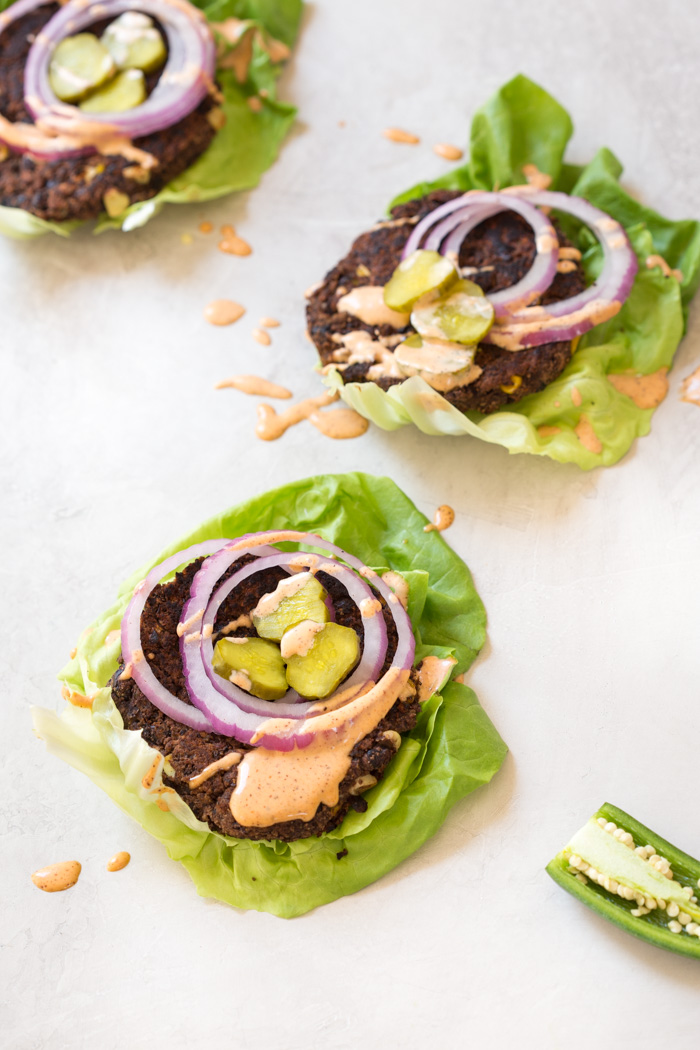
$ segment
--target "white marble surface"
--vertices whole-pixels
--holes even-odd
[[[300,124],[257,191],[202,208],[172,210],[137,234],[0,244],[3,326],[2,594],[10,616],[2,633],[2,977],[2,1045],[13,1050],[224,1046],[276,1050],[359,1047],[624,1048],[663,1041],[678,1050],[698,1047],[699,963],[658,951],[609,926],[558,889],[542,871],[547,861],[602,800],[613,801],[699,856],[698,767],[700,409],[679,401],[679,382],[700,360],[700,310],[695,310],[651,433],[616,468],[588,473],[463,439],[430,439],[408,429],[338,444],[301,425],[274,446],[253,439],[255,401],[212,384],[235,371],[260,371],[306,395],[319,389],[303,334],[302,295],[400,188],[448,168],[429,148],[434,141],[463,142],[473,109],[519,68],[539,80],[568,105],[578,124],[571,155],[583,161],[603,142],[621,155],[631,186],[674,217],[700,214],[696,8],[683,0],[590,0],[574,5],[555,0],[320,1],[309,8],[297,58],[285,78],[285,93],[300,106]],[[441,833],[378,885],[292,922],[199,900],[186,873],[88,781],[46,754],[30,732],[29,704],[60,705],[55,674],[82,627],[110,602],[120,579],[164,544],[220,508],[291,478],[354,467],[392,475],[428,515],[442,501],[454,505],[458,517],[446,538],[470,564],[489,613],[489,642],[469,679],[513,751],[493,784],[455,807]],[[189,248],[180,239],[204,218],[233,222],[256,249],[248,260],[223,256],[200,234]],[[85,865],[78,887],[65,894],[41,895],[28,878],[40,865],[74,856]],[[248,317],[228,330],[206,326],[201,309],[214,297],[233,297],[248,306]],[[272,313],[284,322],[267,350],[249,338],[259,315]],[[422,135],[419,148],[386,143],[379,132],[394,123]],[[131,850],[133,863],[118,875],[105,872],[106,859],[119,849]]]

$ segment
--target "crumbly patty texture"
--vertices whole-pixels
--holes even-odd
[[[417,699],[397,700],[387,715],[351,752],[351,766],[339,789],[339,802],[331,808],[322,803],[311,821],[292,820],[262,828],[241,826],[232,816],[229,803],[237,781],[238,767],[216,773],[193,790],[187,781],[234,749],[243,752],[251,749],[229,737],[194,730],[165,715],[146,698],[132,679],[120,680],[121,666],[112,680],[112,696],[127,729],[141,731],[145,742],[168,757],[173,770],[172,776],[164,776],[164,782],[178,792],[199,819],[207,823],[211,829],[235,838],[290,841],[318,835],[338,827],[351,807],[363,812],[367,805],[360,795],[349,794],[357,779],[368,774],[380,779],[396,751],[383,734],[388,730],[407,732],[415,726],[420,707]],[[192,579],[202,560],[192,563],[169,583],[156,587],[147,601],[141,624],[141,640],[144,654],[157,678],[185,703],[190,703],[183,677],[177,626],[182,608],[189,595]],[[272,590],[287,573],[274,567],[244,581],[222,604],[215,626],[214,640],[225,625],[252,609],[263,594]],[[364,634],[360,612],[336,579],[320,572],[317,577],[333,598],[337,623],[354,628],[362,640]],[[389,643],[384,668],[389,667],[397,642],[396,629],[388,610],[384,611]],[[241,627],[230,633],[230,637],[254,636],[254,629]],[[236,570],[251,558],[238,560]]]
[[[104,211],[103,196],[111,188],[124,193],[132,204],[153,197],[170,181],[190,166],[206,150],[216,133],[206,116],[213,104],[207,97],[196,110],[172,127],[134,140],[134,145],[156,157],[158,165],[152,170],[148,184],[142,184],[124,172],[135,164],[121,156],[104,156],[97,154],[52,161],[11,153],[0,164],[0,205],[24,209],[44,220],[57,221],[94,219]],[[46,4],[14,21],[0,35],[0,113],[9,120],[33,123],[24,103],[24,69],[31,42],[38,31],[59,8],[58,4]],[[155,86],[160,74],[155,73],[146,78],[149,91]],[[102,21],[89,29],[99,34],[108,22]]]
[[[440,205],[458,196],[455,191],[435,191],[422,198],[409,201],[393,208],[391,220],[381,222],[357,238],[348,254],[327,274],[319,288],[310,296],[307,308],[308,331],[324,365],[333,363],[333,352],[339,348],[335,337],[356,330],[368,331],[375,339],[396,336],[397,330],[387,325],[369,326],[349,314],[337,310],[338,299],[355,287],[386,284],[400,260],[402,250],[416,222]],[[544,388],[562,372],[571,358],[571,342],[547,343],[514,353],[485,343],[479,345],[474,361],[483,371],[473,383],[442,393],[445,398],[462,412],[475,411],[487,414]],[[513,212],[504,212],[480,223],[463,242],[459,256],[460,267],[475,267],[478,272],[469,274],[469,279],[480,285],[487,294],[509,287],[524,277],[533,264],[535,253],[534,234],[525,221]],[[571,273],[558,274],[540,301],[544,304],[575,296],[585,288],[583,273],[578,265]],[[345,382],[368,382],[369,363],[356,363],[341,372]],[[385,390],[403,380],[383,376],[377,384]],[[521,379],[520,385],[510,394],[501,388],[513,386],[515,376]],[[558,228],[557,232],[561,247],[571,245]],[[401,330],[407,336],[415,330],[409,325]]]

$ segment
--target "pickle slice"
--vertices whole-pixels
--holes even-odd
[[[415,303],[411,316],[411,323],[420,334],[428,338],[443,339],[469,345],[478,343],[489,330],[494,322],[494,309],[481,288],[473,282],[463,279],[452,284],[445,294],[434,291],[423,296]]]
[[[93,93],[80,104],[80,109],[86,112],[95,113],[114,113],[128,110],[140,105],[146,100],[146,85],[143,73],[137,69],[130,69],[119,73],[112,81]]]
[[[448,259],[435,251],[418,249],[401,262],[384,288],[384,300],[387,306],[400,313],[406,313],[421,296],[433,291],[439,294],[447,289],[458,280],[459,274],[453,263]]]
[[[251,614],[254,626],[261,637],[279,642],[287,630],[304,620],[309,620],[319,623],[326,623],[329,619],[329,611],[326,605],[327,592],[311,573],[303,572],[283,579],[278,585],[275,591],[263,596]]]
[[[214,649],[213,666],[216,673],[242,687],[245,683],[235,673],[247,676],[250,682],[249,692],[260,699],[275,700],[284,696],[288,689],[284,663],[277,645],[264,639],[251,637],[243,639],[224,638],[218,641]],[[230,677],[234,671],[234,680]]]
[[[288,658],[286,675],[288,684],[303,697],[310,699],[324,698],[333,692],[357,663],[359,657],[360,649],[357,633],[352,629],[328,621],[314,636],[312,642],[305,655],[292,655]]]
[[[568,844],[547,866],[547,873],[560,885],[594,910],[627,931],[651,943],[678,953],[700,957],[700,905],[697,898],[700,875],[700,863],[621,810],[606,803],[573,837]]]
[[[61,100],[67,102],[77,102],[111,78],[116,71],[115,63],[110,53],[92,33],[83,33],[63,39],[55,48],[50,61],[49,70],[49,84],[55,95]]]
[[[428,338],[415,334],[410,336],[396,348],[393,356],[403,371],[414,372],[428,372],[436,375],[443,374],[456,375],[461,372],[468,372],[471,368],[474,360],[475,348],[442,339]]]
[[[100,39],[105,48],[109,51],[114,61],[119,69],[139,69],[146,73],[153,72],[163,64],[167,56],[167,50],[162,36],[151,18],[141,12],[127,11],[114,20],[105,30]]]

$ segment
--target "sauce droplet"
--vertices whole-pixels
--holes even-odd
[[[76,861],[68,861],[50,865],[37,871],[31,875],[33,883],[41,890],[49,893],[62,891],[70,888],[76,884],[81,872],[81,864]]]
[[[681,270],[677,269],[672,269],[666,260],[660,254],[652,254],[646,258],[646,265],[648,269],[652,269],[658,267],[662,270],[664,277],[674,276],[678,281],[683,281],[683,274]]]
[[[595,454],[601,454],[603,446],[592,425],[585,415],[582,415],[574,430],[580,443],[589,451]]]
[[[424,526],[424,531],[443,531],[451,526],[454,522],[455,512],[449,505],[440,505],[437,509],[432,523]]]
[[[433,148],[434,153],[446,160],[453,161],[460,160],[463,156],[463,152],[460,148],[450,144],[442,143],[438,143]]]
[[[362,436],[367,430],[369,426],[369,421],[351,408],[341,408],[328,411],[315,411],[309,417],[309,421],[322,433],[327,437],[339,440],[356,438]]]
[[[234,388],[247,394],[280,399],[287,399],[292,397],[292,392],[286,388],[261,377],[253,375],[235,375],[216,384],[215,389]]]
[[[202,221],[199,225],[199,231],[204,234],[208,234],[212,232],[214,227],[212,223],[208,221]]]
[[[233,226],[229,225],[224,225],[221,229],[222,239],[218,245],[219,250],[225,253],[240,256],[246,256],[252,254],[252,248],[249,243],[237,235]]]
[[[280,326],[280,322],[276,319],[271,317],[266,316],[261,318],[259,323],[260,327],[267,328],[275,328]]]
[[[268,332],[261,328],[254,328],[251,334],[254,340],[261,345],[268,346],[271,344],[271,337]]]
[[[328,392],[317,397],[305,399],[279,414],[272,406],[262,404],[258,406],[258,422],[256,426],[256,433],[259,438],[266,441],[278,439],[290,427],[308,418],[319,408],[329,405],[338,398],[337,393]]]
[[[242,305],[230,300],[224,299],[219,299],[213,301],[207,305],[204,311],[204,319],[211,324],[218,326],[224,326],[232,324],[241,318],[245,314],[245,309]]]
[[[107,870],[113,872],[121,870],[127,866],[131,859],[131,854],[125,851],[120,851],[111,857],[107,864]]]
[[[641,409],[649,409],[657,407],[664,400],[668,391],[667,368],[663,367],[656,372],[646,375],[635,375],[613,374],[608,375],[608,380],[618,392],[629,398]]]
[[[384,137],[394,142],[408,144],[419,144],[420,138],[414,134],[402,129],[394,127],[384,129],[383,133]]]

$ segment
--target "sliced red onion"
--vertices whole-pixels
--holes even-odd
[[[141,641],[141,619],[148,597],[164,577],[179,567],[200,557],[208,557],[226,544],[226,540],[218,539],[203,542],[176,553],[154,567],[136,588],[122,620],[121,629],[121,649],[125,667],[130,665],[131,676],[143,694],[162,712],[177,721],[202,732],[213,732],[212,723],[198,708],[188,705],[172,694],[156,677],[144,656]]]
[[[371,594],[369,587],[336,559],[340,559],[372,582],[372,587],[385,598],[396,626],[398,642],[390,670],[408,670],[412,666],[415,644],[409,617],[389,586],[359,560],[317,536],[292,529],[247,535],[235,540],[212,540],[176,554],[154,568],[137,588],[122,623],[122,646],[126,661],[132,663],[132,676],[149,700],[171,717],[194,728],[222,732],[254,745],[283,750],[307,746],[314,738],[312,718],[323,713],[323,702],[315,701],[309,704],[269,704],[275,717],[287,723],[283,731],[258,733],[270,719],[267,707],[264,715],[241,709],[214,687],[206,669],[211,659],[211,639],[202,639],[205,618],[212,627],[218,608],[226,595],[243,577],[262,569],[264,562],[287,566],[306,558],[337,577],[358,604]],[[162,687],[145,661],[141,650],[140,621],[149,594],[162,578],[177,567],[202,555],[209,556],[197,574],[201,588],[193,588],[181,614],[181,623],[190,622],[193,630],[182,634],[181,648],[186,681],[193,702],[201,704],[204,693],[208,704],[215,704],[217,716],[211,719],[199,709],[189,707]],[[362,661],[340,689],[346,704],[366,684],[368,671],[378,674],[384,659],[386,632],[383,616],[378,613],[365,619],[365,642]],[[251,554],[260,561],[246,567],[217,591],[218,605],[210,610],[204,608],[213,586],[230,564],[244,554]],[[300,551],[265,558],[270,544],[292,541],[327,550],[333,560],[327,561]],[[235,711],[235,731],[218,728],[230,720]],[[245,703],[268,704],[244,693]],[[203,641],[209,643],[206,666],[202,657]],[[219,595],[230,581],[232,587]]]
[[[530,203],[512,195],[482,191],[469,193],[457,199],[462,206],[449,208],[455,200],[433,210],[417,225],[404,250],[404,258],[410,243],[418,235],[415,245],[419,246],[424,234],[425,240],[421,247],[430,250],[438,250],[443,254],[458,254],[463,240],[482,221],[503,210],[512,210],[521,216],[531,227],[535,236],[536,254],[533,264],[525,277],[511,286],[488,296],[497,317],[511,315],[514,306],[522,307],[542,295],[551,284],[556,273],[559,246],[556,232],[547,217]]]
[[[484,340],[511,350],[550,342],[571,340],[616,314],[630,293],[638,268],[638,260],[622,225],[609,215],[582,198],[554,191],[540,191],[518,186],[518,193],[539,207],[549,207],[574,216],[587,225],[595,235],[603,248],[604,258],[603,269],[595,282],[576,296],[542,306],[527,307],[513,311],[509,322],[494,325]]]
[[[143,104],[130,110],[109,115],[108,122],[113,134],[121,134],[133,138],[159,131],[176,123],[195,109],[207,94],[215,72],[215,43],[204,13],[185,0],[138,0],[139,11],[152,16],[163,26],[168,42],[168,59],[155,88]],[[69,0],[41,30],[30,50],[25,68],[25,99],[32,115],[46,128],[61,132],[69,131],[71,122],[105,124],[104,115],[84,113],[57,99],[49,84],[49,62],[55,46],[65,37],[82,31],[95,21],[94,6],[81,0]],[[99,5],[101,18],[111,18],[134,9],[134,0],[102,0]]]

